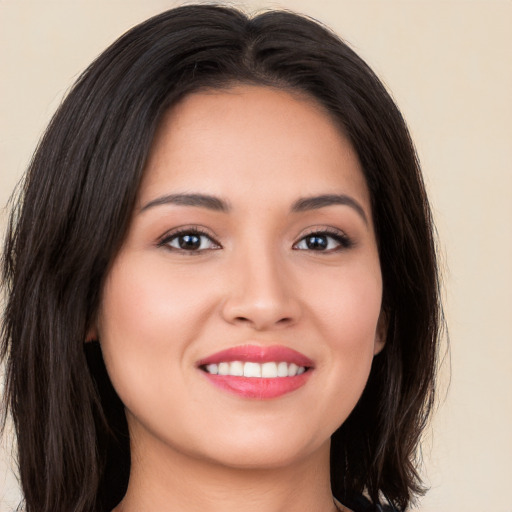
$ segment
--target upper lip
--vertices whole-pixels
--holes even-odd
[[[246,344],[219,351],[204,358],[198,361],[198,366],[204,366],[210,364],[217,364],[221,362],[229,362],[234,361],[262,363],[269,362],[281,362],[294,363],[298,366],[313,367],[313,361],[301,353],[293,349],[281,345],[263,346]]]

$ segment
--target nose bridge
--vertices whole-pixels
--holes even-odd
[[[278,325],[289,324],[297,320],[299,313],[298,301],[293,292],[293,288],[286,265],[285,257],[276,245],[268,241],[264,241],[260,238],[244,245],[243,249],[236,250],[231,262],[229,296],[225,298],[224,313],[227,321],[250,324],[255,329],[263,329]]]

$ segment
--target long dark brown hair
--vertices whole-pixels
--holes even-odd
[[[126,234],[153,135],[164,112],[187,94],[206,88],[222,88],[239,82],[300,91],[319,101],[337,122],[356,150],[369,187],[383,278],[383,310],[388,323],[386,348],[375,358],[367,386],[353,413],[332,437],[331,476],[333,495],[348,502],[364,490],[375,504],[384,497],[397,508],[405,509],[415,495],[422,493],[416,458],[419,438],[433,403],[434,380],[441,313],[432,220],[416,154],[403,118],[383,85],[369,68],[343,41],[317,22],[286,11],[270,11],[251,18],[236,9],[209,5],[191,5],[167,11],[131,29],[98,57],[80,77],[53,118],[34,155],[19,197],[14,199],[3,256],[3,284],[6,300],[0,352],[6,364],[5,411],[12,413],[19,447],[19,473],[27,512],[111,511],[126,491],[130,465],[129,440],[123,406],[109,382],[97,344],[83,342],[97,312],[105,276]]]

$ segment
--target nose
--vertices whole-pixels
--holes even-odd
[[[286,266],[277,256],[267,253],[262,255],[262,251],[252,252],[245,257],[239,257],[230,265],[229,274],[230,285],[229,290],[222,307],[222,313],[224,320],[232,324],[245,325],[257,331],[269,330],[293,325],[298,321],[301,315],[300,301],[289,271],[285,268]]]

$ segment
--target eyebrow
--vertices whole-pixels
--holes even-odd
[[[141,213],[153,207],[170,204],[175,205],[207,208],[214,211],[225,212],[229,212],[230,208],[228,202],[215,196],[196,193],[180,193],[178,194],[170,194],[159,197],[149,202],[140,209]],[[300,198],[292,206],[291,211],[295,213],[324,208],[329,206],[338,205],[348,206],[354,209],[361,217],[366,224],[368,224],[368,219],[362,206],[353,198],[344,194],[324,194],[322,195]]]
[[[327,194],[323,195],[301,198],[294,203],[292,207],[292,212],[300,212],[318,209],[334,205],[341,205],[348,206],[355,210],[361,217],[366,224],[368,224],[368,219],[364,209],[354,198],[344,194]]]
[[[153,207],[163,205],[171,204],[181,206],[201,207],[216,211],[224,212],[228,212],[230,208],[227,202],[217,197],[209,195],[193,193],[182,193],[178,194],[170,194],[159,197],[151,201],[142,207],[140,211],[141,213]]]

